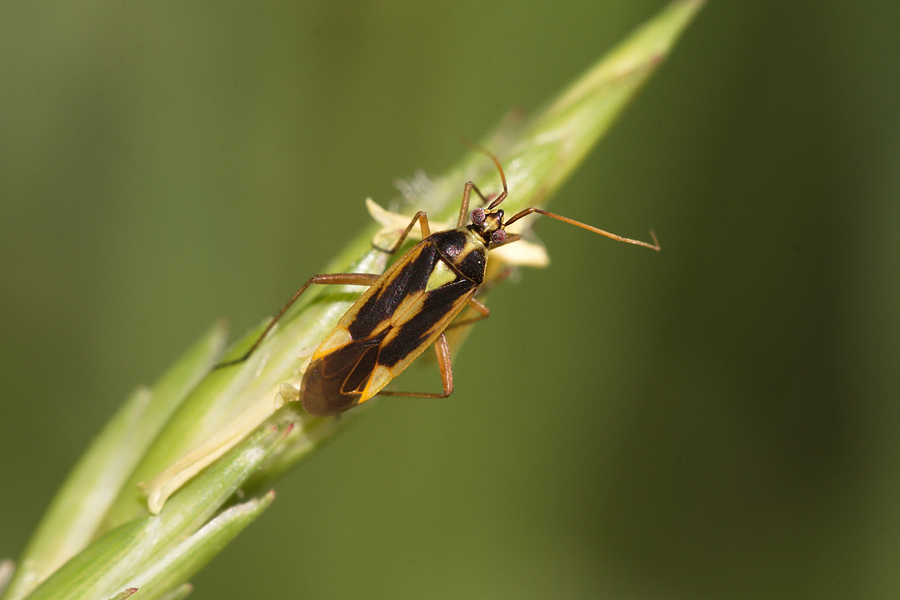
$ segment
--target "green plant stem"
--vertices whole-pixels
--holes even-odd
[[[181,598],[191,590],[186,580],[270,504],[274,496],[265,492],[275,478],[366,409],[361,407],[340,420],[307,416],[294,401],[280,407],[282,384],[298,384],[305,361],[297,359],[320,341],[361,292],[353,286],[313,291],[303,296],[246,362],[231,368],[210,370],[221,357],[224,329],[219,325],[202,339],[151,388],[137,390],[103,430],[67,479],[25,552],[2,600],[127,597],[132,586],[140,588],[132,598]],[[683,30],[703,5],[703,0],[675,0],[531,117],[521,122],[508,122],[481,142],[495,152],[505,167],[511,193],[505,207],[511,212],[527,206],[541,206],[576,168],[666,56]],[[454,218],[464,181],[474,180],[482,190],[499,189],[499,181],[491,162],[474,150],[426,189],[413,192],[408,200],[440,221]],[[191,450],[206,443],[243,413],[256,415],[245,429],[217,446],[209,461],[174,488],[168,501],[160,502],[159,514],[151,514],[139,483],[150,482]],[[379,226],[373,225],[362,232],[327,266],[325,272],[382,272],[387,265],[386,253],[371,248]],[[236,357],[255,340],[265,323],[238,342],[230,353]],[[239,490],[262,494],[245,501]]]

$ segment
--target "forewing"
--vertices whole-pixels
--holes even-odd
[[[414,247],[389,268],[381,278],[364,293],[338,323],[338,327],[344,327],[354,340],[362,340],[373,336],[391,325],[391,321],[401,303],[412,294],[424,289],[438,256],[437,250],[433,244],[422,242]]]

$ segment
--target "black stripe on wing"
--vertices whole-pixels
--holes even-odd
[[[431,291],[426,294],[421,310],[397,328],[395,336],[382,347],[378,359],[379,364],[392,367],[405,358],[414,350],[420,347],[434,331],[434,327],[449,314],[461,310],[463,300],[477,285],[466,279],[458,279],[452,282]]]
[[[395,273],[382,289],[373,294],[358,310],[356,318],[346,327],[354,340],[366,339],[384,321],[391,318],[399,305],[409,293],[424,290],[438,256],[437,248],[432,244],[420,244],[418,254],[414,256]]]

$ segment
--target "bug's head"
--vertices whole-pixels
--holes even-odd
[[[478,192],[484,202],[489,204],[485,207],[476,208],[471,213],[471,224],[469,228],[483,240],[486,246],[498,245],[503,243],[508,238],[505,229],[506,225],[503,220],[505,211],[497,207],[508,197],[508,188],[505,174],[499,159],[489,151],[474,144],[470,143],[473,148],[489,157],[497,168],[502,184],[502,192],[492,199],[484,197]]]
[[[487,209],[483,208],[477,208],[472,211],[471,216],[472,225],[469,227],[472,231],[479,235],[487,246],[502,244],[506,238],[505,225],[503,222],[504,211],[501,209],[495,209],[488,207]]]

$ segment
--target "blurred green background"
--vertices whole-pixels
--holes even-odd
[[[446,401],[386,399],[282,481],[273,507],[195,579],[194,597],[421,598],[900,598],[900,269],[900,4],[893,2],[766,2],[739,0],[709,4],[638,99],[552,203],[557,212],[636,238],[655,228],[664,248],[660,254],[610,242],[548,220],[537,227],[555,262],[491,294],[492,318],[478,326],[455,362],[456,394]],[[217,318],[230,318],[236,336],[274,310],[368,221],[363,198],[385,201],[398,194],[391,182],[420,170],[437,175],[466,151],[458,137],[479,138],[513,107],[536,108],[665,3],[562,0],[553,4],[460,1],[455,3],[3,3],[0,7],[0,334],[0,556],[18,556],[55,490],[89,440],[136,384],[151,381]],[[404,373],[403,389],[438,389],[439,379],[432,365]]]

